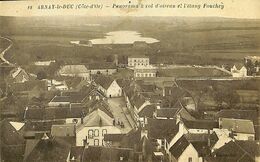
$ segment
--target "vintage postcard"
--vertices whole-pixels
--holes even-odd
[[[44,0],[0,1],[0,154],[0,162],[260,162],[260,17],[260,0]]]

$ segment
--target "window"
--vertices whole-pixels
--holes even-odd
[[[95,137],[98,137],[99,135],[99,130],[97,129],[95,129],[94,133]]]
[[[88,133],[88,138],[91,139],[93,138],[93,130],[89,130]]]
[[[103,129],[102,131],[102,135],[103,137],[106,133],[107,135],[107,130],[105,129]]]
[[[189,157],[188,162],[192,162],[192,157]]]
[[[94,146],[98,146],[99,144],[99,139],[95,139],[94,142]]]
[[[102,146],[105,146],[105,142],[106,141],[102,140]]]

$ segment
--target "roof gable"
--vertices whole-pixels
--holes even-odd
[[[156,119],[148,118],[148,123],[147,127],[148,131],[148,136],[149,138],[160,139],[167,139],[165,140],[169,141],[178,133],[179,129],[179,124],[176,124],[176,120],[172,119]]]
[[[178,159],[190,144],[189,141],[184,137],[186,136],[183,136],[177,140],[175,144],[171,147],[169,151],[170,151],[173,156],[177,159]]]
[[[101,75],[99,76],[95,79],[95,83],[99,85],[105,89],[108,89],[114,80],[115,79],[113,79],[110,77],[105,76]]]
[[[237,133],[247,133],[254,134],[255,132],[253,122],[250,120],[238,119],[224,118],[220,118],[219,120],[219,124],[220,128],[225,129],[231,130]]]

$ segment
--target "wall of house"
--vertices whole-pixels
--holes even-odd
[[[122,96],[122,90],[120,86],[118,85],[116,81],[113,81],[109,88],[107,89],[106,96],[109,97],[118,97]]]
[[[174,138],[170,141],[168,149],[169,149],[175,144],[177,140],[181,138],[182,136],[183,135],[188,133],[188,131],[184,126],[182,122],[179,122],[179,130],[177,134],[176,133],[175,137],[172,137]]]
[[[231,69],[231,72],[233,77],[246,77],[247,75],[247,70],[245,68],[241,68],[241,70],[236,70],[232,71]]]
[[[188,129],[188,132],[194,134],[207,134],[208,132],[208,130],[206,129]],[[212,130],[209,131],[212,133]]]
[[[100,73],[101,74],[107,75],[111,75],[117,72],[117,69],[94,69],[90,70],[90,72],[91,76],[92,75]]]
[[[59,73],[60,76],[63,76],[76,77],[74,76],[83,78],[85,79],[88,80],[90,79],[90,73],[83,73],[71,74],[67,74]]]
[[[190,162],[189,160],[190,157],[192,160],[191,162],[200,162],[200,159],[197,152],[194,147],[190,144],[183,152],[181,156],[178,158],[178,162]]]
[[[149,65],[149,58],[128,58],[128,66],[141,66],[141,65],[145,66]]]
[[[236,136],[233,137],[237,140],[255,140],[255,138],[254,134],[240,133],[236,133]]]
[[[114,126],[104,126],[102,127],[85,127],[76,133],[76,146],[84,146],[84,141],[85,139],[88,144],[88,145],[93,146],[101,146],[105,145],[104,140],[103,142],[104,136],[104,134],[119,134],[121,133],[120,129]]]
[[[68,105],[71,103],[69,102],[49,102],[48,105],[51,106],[55,106],[53,107],[60,106]]]
[[[156,77],[156,73],[154,72],[135,72],[135,75],[133,76],[138,77]]]
[[[231,132],[226,129],[213,129],[213,131],[217,134],[218,138],[218,140],[212,148],[212,152],[217,149],[218,149],[223,146],[227,143],[233,139],[229,137],[229,133]]]

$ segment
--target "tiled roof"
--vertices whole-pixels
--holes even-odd
[[[17,131],[7,119],[5,119],[0,122],[1,129],[0,136],[1,145],[17,145],[24,144],[25,140],[23,138],[22,134]]]
[[[113,161],[120,161],[120,157],[121,159],[122,157],[123,161],[131,161],[133,153],[133,149],[123,148],[111,148],[103,147],[89,146],[89,147],[84,149],[83,157],[82,158],[84,162],[92,162]]]
[[[24,160],[27,161],[51,162],[55,161],[56,162],[66,161],[70,150],[70,144],[69,144],[65,141],[56,137],[56,138],[41,139],[32,150]]]
[[[97,69],[116,69],[117,68],[115,64],[113,63],[101,62],[103,63],[97,62],[95,63],[91,63],[87,65],[88,69],[92,70]]]
[[[99,75],[95,80],[94,79],[95,83],[101,86],[105,89],[108,89],[111,84],[115,80],[110,77],[105,76],[101,75]]]
[[[122,139],[124,135],[125,137],[125,134],[105,134],[104,137],[104,141],[116,141],[120,142]]]
[[[157,116],[156,114],[157,117],[172,118],[175,117],[176,114],[179,110],[179,108],[160,108],[162,109],[157,109],[156,112]]]
[[[88,111],[88,109],[84,107],[76,107],[72,108],[66,107],[56,107],[54,108],[45,108],[47,109],[39,108],[32,108],[25,111],[25,119],[43,120],[44,119],[49,120],[58,119],[75,118],[79,118],[83,115],[81,114],[84,113],[86,114]]]
[[[177,140],[175,144],[171,147],[169,151],[170,151],[173,156],[177,159],[181,156],[183,152],[190,144],[188,140],[186,139],[184,135],[182,137]]]
[[[148,136],[149,138],[158,139],[167,139],[165,140],[169,141],[178,133],[179,129],[179,125],[177,123],[176,125],[176,120],[170,119],[154,119],[148,118],[148,127],[147,125],[148,132]]]
[[[143,95],[139,94],[141,95],[135,94],[137,95],[134,95],[132,99],[129,101],[133,104],[132,105],[136,106],[137,110],[138,109],[144,104],[146,100],[144,96],[143,98]]]
[[[156,109],[156,105],[148,105],[146,106],[138,113],[139,117],[147,117],[152,118],[154,113]]]
[[[70,160],[74,159],[75,160],[80,161],[83,154],[84,148],[84,146],[73,146],[72,148],[71,146],[70,153],[70,158],[69,156]]]
[[[66,65],[62,67],[61,68],[59,71],[60,74],[73,74],[84,73],[88,73],[88,71],[86,67],[84,66],[86,65]]]
[[[254,134],[255,132],[253,122],[250,120],[238,119],[224,118],[220,118],[219,121],[220,128],[225,129],[231,130],[237,133],[245,133]]]
[[[239,161],[254,162],[255,160],[255,156],[259,156],[259,141],[231,141],[229,142],[220,148],[215,151],[214,154],[217,158],[225,158],[220,160],[224,161],[231,160],[235,162]]]
[[[51,130],[51,135],[55,137],[62,137],[71,136],[75,136],[75,125],[73,124],[65,124],[61,125],[52,125]]]
[[[210,120],[183,120],[185,127],[189,129],[208,129],[212,130],[213,128],[217,128],[219,127],[218,122]]]
[[[221,118],[226,118],[243,119],[252,120],[255,124],[257,121],[258,114],[256,110],[241,110],[235,109],[231,109],[229,110],[223,110],[219,111],[216,115],[216,119]]]

